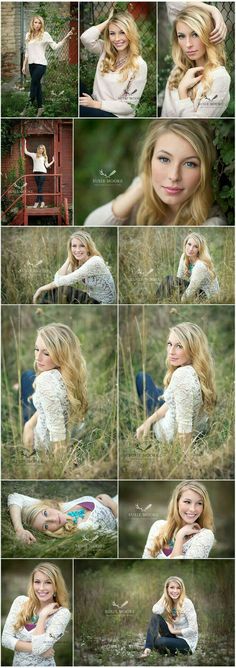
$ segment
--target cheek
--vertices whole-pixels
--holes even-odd
[[[155,159],[153,159],[151,163],[151,176],[152,184],[154,185],[158,185],[162,182],[161,181],[163,174],[163,167],[160,162]]]
[[[200,184],[201,175],[200,174],[200,170],[189,170],[188,172],[184,174],[183,181],[185,185],[186,189],[187,187],[191,193],[195,191],[198,187]]]

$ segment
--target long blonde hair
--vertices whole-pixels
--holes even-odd
[[[192,238],[198,247],[198,258],[205,264],[208,269],[212,279],[216,278],[216,273],[214,267],[205,238],[199,233],[193,232],[195,233],[189,233],[185,238],[183,244],[183,256],[185,268],[184,271],[185,276],[188,277],[190,276],[190,268],[191,260],[186,254],[186,246],[189,239]]]
[[[89,256],[98,256],[102,257],[100,252],[97,250],[96,246],[89,233],[83,231],[79,231],[72,234],[69,239],[67,244],[68,258],[70,263],[71,271],[76,270],[79,266],[79,261],[74,257],[72,253],[71,246],[73,239],[79,239],[84,243]]]
[[[189,322],[185,322],[171,327],[170,332],[173,332],[178,338],[184,349],[188,354],[190,358],[190,363],[196,371],[201,387],[202,399],[204,408],[207,413],[211,413],[216,403],[216,393],[213,362],[209,348],[207,338],[203,331],[197,324]],[[167,357],[167,372],[164,379],[164,385],[166,388],[169,384],[176,367],[172,366]]]
[[[57,565],[51,562],[42,562],[35,566],[31,575],[27,591],[28,599],[22,606],[14,625],[14,629],[18,630],[26,625],[25,624],[31,620],[32,616],[38,612],[39,608],[39,602],[34,590],[33,586],[35,573],[38,571],[42,572],[52,583],[54,585],[55,591],[53,598],[59,607],[64,607],[68,608],[69,604],[69,596],[67,591],[65,582],[60,569]]]
[[[39,328],[37,333],[41,336],[45,346],[54,364],[59,369],[66,386],[70,408],[69,423],[76,423],[83,418],[88,408],[87,395],[87,374],[86,363],[81,351],[79,339],[67,325],[59,323],[52,323]]]
[[[173,607],[176,611],[176,616],[179,617],[183,606],[184,600],[186,596],[186,592],[184,583],[182,579],[176,576],[171,576],[165,581],[164,588],[163,597],[162,597],[164,605],[164,613],[167,619],[171,623],[173,623],[173,617],[172,615]],[[168,590],[168,586],[172,581],[177,582],[180,586],[181,590],[180,595],[177,601],[173,601],[169,595]]]
[[[164,133],[171,132],[189,142],[194,149],[200,161],[201,174],[200,181],[190,199],[187,199],[180,207],[173,224],[176,225],[202,225],[208,216],[213,200],[211,181],[211,172],[215,157],[215,150],[213,144],[211,132],[208,123],[203,120],[188,119],[184,120],[176,119],[166,119],[164,120],[156,120],[150,123],[140,158],[139,168],[139,172],[143,179],[144,185],[144,196],[139,208],[137,216],[137,225],[165,225],[165,221],[168,211],[168,207],[155,192],[152,182],[152,160],[155,147],[158,140]]]
[[[197,520],[197,522],[201,528],[205,528],[213,530],[214,526],[213,519],[213,513],[209,497],[207,490],[203,484],[195,480],[191,481],[185,480],[178,484],[175,488],[172,494],[168,507],[167,519],[165,525],[161,529],[150,552],[152,557],[155,557],[163,548],[168,542],[174,538],[178,530],[182,527],[183,523],[179,513],[179,501],[183,493],[188,490],[192,490],[200,495],[203,502],[203,506],[201,514]]]
[[[193,63],[183,51],[180,46],[177,35],[177,23],[180,21],[188,25],[198,36],[206,48],[205,65],[201,82],[203,89],[201,97],[204,97],[209,90],[212,84],[212,74],[215,68],[225,65],[226,61],[224,46],[222,43],[215,45],[210,42],[210,35],[214,28],[214,22],[208,10],[204,8],[189,6],[182,10],[175,19],[173,27],[172,40],[172,57],[176,66],[169,79],[169,89],[177,88],[179,84],[189,69],[193,67]],[[193,86],[188,95],[194,100],[197,93],[197,86]]]
[[[43,500],[40,500],[22,509],[22,518],[25,525],[30,527],[34,527],[34,521],[40,512],[44,510],[46,506],[47,507],[55,508],[55,509],[63,511],[63,503],[55,499],[47,499]],[[78,527],[74,524],[73,520],[68,517],[66,524],[62,526],[54,532],[47,530],[43,531],[43,533],[50,537],[55,538],[60,538],[67,537],[73,534],[78,531]]]
[[[128,76],[128,70],[132,70],[134,71],[138,70],[138,66],[137,59],[141,52],[138,30],[135,22],[129,12],[120,12],[113,15],[106,27],[104,31],[104,46],[105,54],[100,66],[100,70],[103,75],[111,71],[114,72],[116,68],[117,55],[117,51],[110,41],[109,32],[109,28],[111,24],[114,24],[123,30],[129,42],[127,59],[123,65],[119,70],[121,77],[120,81],[125,81]]]
[[[37,159],[41,155],[43,155],[44,161],[47,162],[48,162],[48,158],[45,145],[40,144],[37,148],[36,153]],[[40,154],[39,151],[40,148],[44,149],[42,150],[44,151]]]
[[[36,16],[33,16],[30,22],[30,24],[29,31],[27,35],[26,40],[28,42],[34,39],[39,39],[40,41],[43,37],[45,28],[44,25],[44,18],[38,15],[34,15]],[[33,26],[35,18],[41,22],[41,27],[40,29],[36,34]]]

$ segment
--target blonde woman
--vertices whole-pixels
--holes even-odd
[[[213,197],[211,182],[211,172],[216,156],[210,127],[204,121],[190,120],[163,120],[159,119],[150,123],[144,143],[139,163],[139,175],[125,192],[112,201],[92,212],[85,221],[85,226],[116,225],[165,225],[213,226],[225,224],[219,211],[212,209]]]
[[[219,295],[220,288],[213,262],[205,239],[202,234],[192,232],[185,237],[183,245],[183,254],[181,255],[176,278],[172,276],[167,276],[162,282],[157,289],[157,300],[167,297],[171,297],[173,292],[179,294],[182,302],[192,301],[193,299],[215,301]]]
[[[26,106],[20,115],[24,117],[27,113],[29,104],[33,105],[36,101],[37,107],[37,117],[40,117],[43,113],[43,102],[41,84],[41,80],[46,71],[47,63],[45,52],[48,45],[55,51],[61,48],[68,38],[73,34],[72,30],[68,32],[66,36],[61,41],[57,43],[54,41],[49,33],[45,31],[44,20],[41,16],[37,15],[31,18],[29,30],[26,35],[26,39],[25,54],[21,73],[26,74],[26,67],[28,63],[31,78],[30,97]]]
[[[52,165],[54,162],[54,155],[49,163],[48,159],[45,145],[38,145],[36,152],[29,152],[27,149],[26,139],[25,138],[24,147],[24,153],[32,159],[33,163],[33,172],[37,188],[38,195],[35,203],[34,208],[40,207],[41,208],[45,207],[42,194],[44,182],[45,182],[47,171]]]
[[[103,532],[111,532],[116,530],[117,506],[117,495],[113,498],[106,494],[100,494],[96,497],[88,496],[84,496],[65,502],[48,499],[43,500],[17,493],[13,493],[8,496],[8,504],[12,523],[18,539],[24,543],[29,544],[37,540],[34,534],[31,530],[41,532],[49,537],[62,539],[71,536],[78,531],[90,529],[94,529]]]
[[[5,623],[2,636],[2,645],[14,652],[13,666],[56,666],[53,648],[55,644],[64,634],[71,617],[69,609],[69,598],[64,579],[58,566],[50,562],[41,562],[33,570],[30,578],[27,595],[19,595],[14,600]]]
[[[142,403],[146,402],[146,411],[149,416],[137,430],[136,435],[138,440],[145,438],[152,427],[157,441],[170,443],[177,437],[184,448],[190,444],[194,438],[209,431],[209,417],[212,413],[216,402],[216,395],[213,364],[206,336],[200,327],[194,323],[184,322],[171,328],[167,343],[167,372],[164,379],[164,391],[156,386],[149,374],[138,373],[136,381],[138,395]]]
[[[144,89],[147,78],[147,63],[142,59],[138,31],[135,23],[129,12],[120,12],[114,13],[114,9],[112,9],[107,20],[86,30],[81,36],[81,40],[86,49],[99,57],[94,82],[92,96],[87,93],[82,86],[80,101],[80,116],[113,116],[121,118],[131,118],[135,116],[135,111]]]
[[[56,273],[52,282],[39,288],[36,292],[33,298],[33,303],[36,303],[40,296],[45,292],[49,292],[49,295],[44,296],[43,301],[58,301],[58,287],[66,287],[66,301],[72,303],[82,303],[89,298],[89,303],[113,304],[116,300],[116,293],[114,281],[110,271],[108,267],[97,248],[89,233],[82,230],[72,234],[68,241],[67,250],[67,258],[65,262],[62,266]],[[78,283],[82,283],[85,291],[74,289],[71,292],[68,287]]]
[[[178,652],[182,654],[191,654],[195,651],[198,640],[198,629],[196,612],[193,603],[186,595],[185,586],[182,579],[175,576],[171,576],[166,580],[163,593],[160,599],[152,608],[152,615],[147,632],[145,648],[141,658],[145,658],[149,656],[152,650],[155,649],[161,654],[165,654],[168,650],[172,656]]]
[[[67,325],[53,322],[38,329],[35,345],[35,373],[29,370],[22,374],[21,394],[23,406],[24,429],[23,434],[23,444],[31,450],[35,449],[39,454],[41,449],[57,453],[58,449],[66,447],[69,428],[72,424],[78,424],[84,416],[87,410],[87,378],[86,365],[81,350],[79,339]]]
[[[175,66],[171,73],[167,83],[162,111],[162,117],[211,117],[221,117],[229,104],[230,96],[229,92],[230,84],[230,77],[225,67],[226,57],[223,43],[216,43],[211,40],[215,26],[215,15],[217,22],[219,12],[216,7],[202,3],[176,2],[178,3],[169,3],[169,16],[174,19],[172,38],[172,56]]]
[[[143,559],[174,559],[179,558],[184,559],[201,558],[207,558],[214,543],[213,524],[213,513],[208,493],[204,485],[197,481],[183,481],[175,487],[168,508],[167,520],[156,520],[151,527],[148,536],[143,555]]]

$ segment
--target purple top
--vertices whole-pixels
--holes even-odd
[[[25,628],[28,632],[29,631],[33,630],[36,626],[36,624],[31,622],[31,623],[29,622],[25,624]]]
[[[95,505],[93,502],[90,502],[86,501],[88,502],[83,502],[79,504],[81,507],[87,510],[92,511],[94,509]]]

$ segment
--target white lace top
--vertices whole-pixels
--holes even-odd
[[[83,496],[68,502],[60,503],[62,512],[67,512],[75,506],[85,502],[92,502],[94,505],[94,509],[89,514],[87,520],[78,523],[78,529],[84,530],[90,528],[104,532],[108,532],[115,531],[117,527],[117,521],[110,508],[104,506],[97,498],[90,496]],[[12,505],[16,505],[20,507],[24,514],[24,509],[27,507],[40,501],[39,499],[18,493],[13,493],[8,496],[8,506]]]
[[[98,227],[96,226],[113,226],[132,225],[136,225],[136,217],[138,209],[138,205],[135,205],[127,218],[123,219],[118,218],[114,215],[112,207],[113,204],[113,200],[106,204],[101,206],[90,213],[85,220],[84,226]],[[218,226],[225,225],[225,222],[218,210],[216,214],[209,211],[210,217],[206,219],[203,224],[205,226]],[[130,186],[130,188],[136,186],[138,181],[141,177],[135,177]]]
[[[104,43],[100,36],[100,31],[95,25],[85,31],[81,36],[81,40],[86,49],[91,52],[100,56],[98,62],[94,81],[93,94],[94,99],[102,102],[101,109],[111,113],[121,118],[131,118],[135,116],[135,109],[140,99],[146,83],[147,77],[147,65],[140,55],[137,58],[138,70],[129,70],[127,79],[122,82],[122,73],[117,70],[113,72],[108,72],[103,75],[100,69],[102,61],[104,60]]]
[[[57,50],[64,44],[64,39],[57,43],[54,41],[49,33],[45,31],[43,35],[42,39],[35,39],[28,41],[27,40],[29,33],[26,34],[26,41],[25,54],[28,58],[28,64],[38,64],[47,65],[47,60],[45,55],[46,47],[49,45],[53,50]]]
[[[32,398],[38,415],[37,422],[34,432],[34,446],[36,449],[42,447],[49,450],[51,442],[64,441],[66,438],[66,429],[68,421],[69,405],[65,383],[59,370],[53,368],[52,370],[43,372],[36,376],[35,383],[35,391]]]
[[[41,172],[46,174],[48,169],[52,163],[48,163],[48,162],[43,155],[37,156],[38,155],[34,152],[30,152],[26,149],[24,149],[24,153],[30,157],[32,157],[31,158],[33,162],[33,172]]]
[[[42,635],[33,635],[33,630],[29,631],[24,627],[15,631],[14,625],[18,614],[22,606],[28,599],[28,597],[21,595],[14,600],[8,615],[3,629],[2,638],[2,642],[3,646],[14,651],[13,666],[57,666],[53,657],[47,658],[42,655],[58,641],[63,635],[71,617],[70,611],[66,608],[62,607],[46,620],[45,631]],[[32,652],[15,651],[15,646],[18,640],[32,643]]]
[[[91,256],[82,266],[70,273],[62,276],[57,272],[54,277],[54,281],[58,287],[72,285],[80,281],[84,282],[87,292],[90,297],[103,304],[112,304],[116,302],[116,293],[114,281],[110,271],[102,257],[98,256]]]
[[[188,539],[183,545],[183,555],[174,557],[172,559],[194,559],[192,558],[207,559],[214,543],[214,533],[209,529],[202,528],[199,532]],[[144,559],[169,559],[170,555],[168,556],[161,550],[154,558],[150,553],[154,546],[156,539],[166,523],[166,520],[159,520],[154,522],[150,529],[147,540],[142,557]]]
[[[179,265],[177,273],[177,277],[187,280],[189,280],[189,285],[182,296],[181,302],[184,302],[195,296],[199,290],[203,290],[208,299],[213,298],[214,299],[219,293],[219,285],[217,277],[213,278],[206,264],[199,259],[197,260],[192,269],[190,279],[187,278],[185,274],[185,270],[184,253],[180,259]]]
[[[176,636],[182,638],[186,641],[190,648],[193,653],[196,648],[198,640],[198,629],[196,612],[194,606],[192,602],[189,598],[185,597],[181,613],[179,617],[172,622],[174,628],[177,632]],[[153,606],[152,611],[155,614],[159,614],[163,615],[164,611],[164,601],[163,597]],[[178,636],[178,630],[181,630],[181,635]]]
[[[173,374],[170,383],[163,394],[164,399],[168,407],[168,409],[164,417],[154,423],[153,428],[154,433],[158,441],[170,442],[179,434],[187,434],[192,433],[194,437],[199,433],[206,433],[208,425],[208,418],[203,409],[203,404],[200,383],[196,372],[190,364],[176,369]]]

